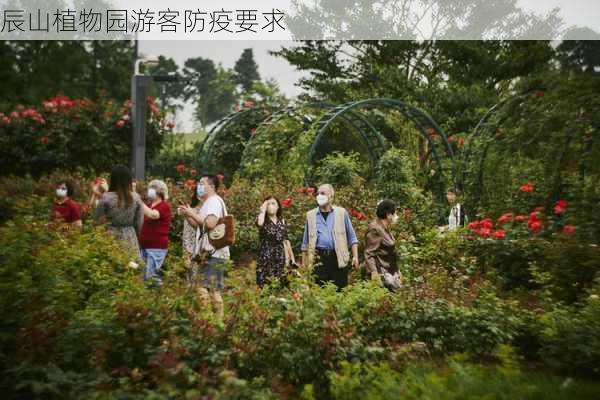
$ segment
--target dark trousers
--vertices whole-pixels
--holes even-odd
[[[316,278],[316,284],[323,285],[329,281],[334,283],[337,287],[339,291],[348,285],[348,268],[339,268],[337,257],[335,251],[322,251],[317,248],[316,253],[318,257],[313,272]]]

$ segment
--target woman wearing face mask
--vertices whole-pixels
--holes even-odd
[[[160,286],[162,283],[159,272],[167,254],[169,240],[168,238],[171,219],[171,209],[166,200],[168,200],[168,189],[166,183],[160,180],[154,180],[149,183],[147,192],[148,204],[143,204],[144,220],[140,235],[140,244],[142,256],[145,262],[144,280],[148,282],[151,286]]]
[[[364,253],[367,273],[372,277],[370,278],[379,282],[392,291],[398,289],[401,285],[401,276],[397,266],[397,259],[395,247],[395,240],[391,231],[391,226],[397,222],[398,217],[396,213],[396,207],[394,202],[390,200],[383,200],[378,204],[376,212],[377,218],[369,224],[365,239],[365,248]]]
[[[256,270],[256,278],[257,284],[261,287],[275,279],[281,279],[284,275],[286,264],[290,263],[295,264],[295,259],[289,242],[287,236],[287,230],[285,221],[282,217],[282,209],[279,200],[272,196],[268,196],[264,201],[262,205],[256,222],[259,229],[260,244]]]
[[[141,261],[141,257],[138,240],[138,236],[143,223],[143,203],[139,195],[133,191],[132,182],[132,176],[130,171],[126,166],[119,165],[114,167],[111,173],[109,187],[109,191],[105,193],[99,201],[95,211],[95,219],[96,223],[104,222],[108,223],[108,229],[122,244],[125,249],[130,252],[136,261]],[[131,263],[130,267],[137,267],[137,263]]]
[[[69,182],[60,182],[56,187],[56,193],[55,191],[56,198],[53,205],[51,218],[52,222],[63,222],[75,227],[80,228],[82,227],[81,214],[81,209],[79,204],[71,199],[73,192],[73,185]]]

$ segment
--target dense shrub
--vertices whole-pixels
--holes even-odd
[[[598,319],[595,292],[585,292],[586,284],[571,289],[565,284],[574,279],[588,280],[585,260],[594,260],[594,246],[580,247],[573,237],[551,236],[533,241],[528,238],[471,240],[467,234],[441,232],[436,228],[406,231],[404,223],[394,226],[404,286],[394,294],[370,282],[357,282],[342,292],[314,285],[308,271],[301,270],[302,278],[291,278],[289,287],[270,286],[260,291],[255,288],[253,262],[258,239],[254,219],[264,197],[271,193],[285,200],[284,212],[295,247],[301,242],[305,212],[316,205],[311,188],[236,178],[222,193],[237,222],[238,240],[232,249],[235,260],[227,275],[225,294],[226,317],[219,322],[188,288],[180,241],[181,217],[174,218],[172,239],[161,291],[145,289],[139,271],[127,269],[128,257],[112,238],[90,224],[89,212],[85,214],[83,233],[55,231],[45,227],[56,175],[35,182],[29,178],[2,179],[0,193],[7,193],[9,218],[0,227],[1,287],[0,310],[3,314],[1,341],[3,377],[1,385],[10,398],[89,398],[114,397],[147,398],[199,397],[226,398],[345,398],[343,387],[370,375],[386,383],[384,392],[418,393],[429,379],[417,378],[413,364],[428,360],[437,363],[452,352],[468,353],[476,360],[493,360],[497,346],[508,343],[533,360],[561,370],[572,363],[580,373],[596,374],[597,344],[594,338]],[[528,297],[498,289],[498,278],[511,276],[483,254],[472,252],[475,245],[495,255],[495,246],[519,243],[523,246],[546,246],[537,253],[525,252],[533,284]],[[348,208],[360,239],[375,210],[376,191],[367,186],[359,192],[351,185],[336,190],[336,203]],[[427,393],[458,386],[464,396],[481,393],[494,370],[460,363],[467,376],[435,368],[430,372],[444,383]],[[168,180],[173,207],[179,199],[189,200],[193,188]],[[80,190],[79,199],[86,199],[90,181],[78,174],[70,176]],[[579,300],[584,292],[589,300],[563,307],[554,303],[571,293]],[[532,376],[524,373],[511,393],[518,397]],[[559,381],[546,377],[538,389],[545,393]],[[381,392],[366,385],[355,393],[376,396]],[[367,366],[355,373],[346,369],[345,363]],[[578,384],[569,390],[586,395],[586,385]],[[566,259],[576,260],[580,254],[581,264],[569,265]],[[138,182],[138,191],[145,193],[145,182]],[[382,365],[383,370],[371,370],[369,365]],[[561,245],[568,249],[563,261]],[[469,374],[476,380],[464,381]]]
[[[130,112],[131,102],[118,104],[113,100],[107,99],[96,102],[86,99],[73,99],[63,96],[57,96],[40,105],[31,107],[19,106],[14,110],[0,113],[0,170],[3,175],[13,174],[18,175],[32,174],[37,177],[58,169],[71,170],[84,167],[89,171],[97,172],[110,170],[114,164],[130,159],[132,140],[132,129]],[[147,154],[150,159],[159,151],[165,134],[172,126],[166,122],[164,113],[159,110],[152,98],[148,97],[146,145]]]
[[[359,177],[360,169],[359,155],[357,153],[343,154],[338,152],[335,152],[323,158],[320,162],[316,172],[316,179],[320,182],[327,182],[337,187],[342,186],[347,186],[353,183]]]

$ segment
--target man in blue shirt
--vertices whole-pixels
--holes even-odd
[[[324,184],[319,187],[316,199],[319,207],[311,210],[307,214],[302,245],[303,256],[302,261],[305,266],[313,264],[314,256],[318,256],[319,263],[315,264],[314,272],[317,283],[322,284],[328,281],[333,281],[339,290],[348,285],[349,265],[356,270],[359,266],[358,253],[358,240],[355,233],[348,213],[344,208],[333,205],[334,189],[330,184]],[[347,248],[351,247],[352,258]]]

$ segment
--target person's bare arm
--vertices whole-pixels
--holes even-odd
[[[257,219],[257,223],[258,227],[262,227],[264,224],[265,219],[266,215],[266,205],[267,201],[265,201],[261,206],[259,215],[258,215]]]
[[[292,264],[296,264],[294,253],[291,247],[291,244],[289,240],[285,240],[284,243],[284,248],[288,256],[288,258]]]
[[[204,221],[203,217],[194,211],[188,204],[181,202],[179,209],[181,213],[190,225],[195,228],[203,226]]]
[[[358,248],[358,244],[353,244],[351,248],[352,254],[352,264],[353,268],[358,269],[359,267]]]
[[[153,209],[149,207],[145,204],[143,204],[143,210],[144,216],[145,216],[151,219],[155,220],[160,218],[160,212],[157,210]]]

